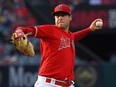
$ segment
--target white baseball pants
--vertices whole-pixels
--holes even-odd
[[[52,79],[50,83],[46,82],[46,77],[42,76],[38,76],[38,78],[34,86],[35,87],[62,87],[64,86],[56,85],[55,82],[56,79]],[[69,85],[71,86],[67,86],[70,87],[74,87],[74,84]]]

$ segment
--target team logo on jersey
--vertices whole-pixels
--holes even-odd
[[[64,48],[70,47],[70,38],[65,38],[62,36],[60,40],[60,45],[58,50],[60,50]]]

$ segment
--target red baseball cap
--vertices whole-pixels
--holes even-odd
[[[69,6],[64,4],[59,4],[61,5],[56,6],[53,13],[51,14],[54,15],[59,12],[63,12],[68,14],[71,15],[71,10]]]

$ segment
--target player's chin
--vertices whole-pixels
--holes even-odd
[[[65,29],[65,26],[62,24],[60,24],[59,27],[63,29]]]
[[[65,27],[61,26],[60,27],[61,29],[65,29]]]

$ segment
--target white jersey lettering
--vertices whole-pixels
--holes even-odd
[[[62,36],[60,40],[60,45],[58,50],[60,50],[64,48],[70,47],[70,38],[65,38]]]

